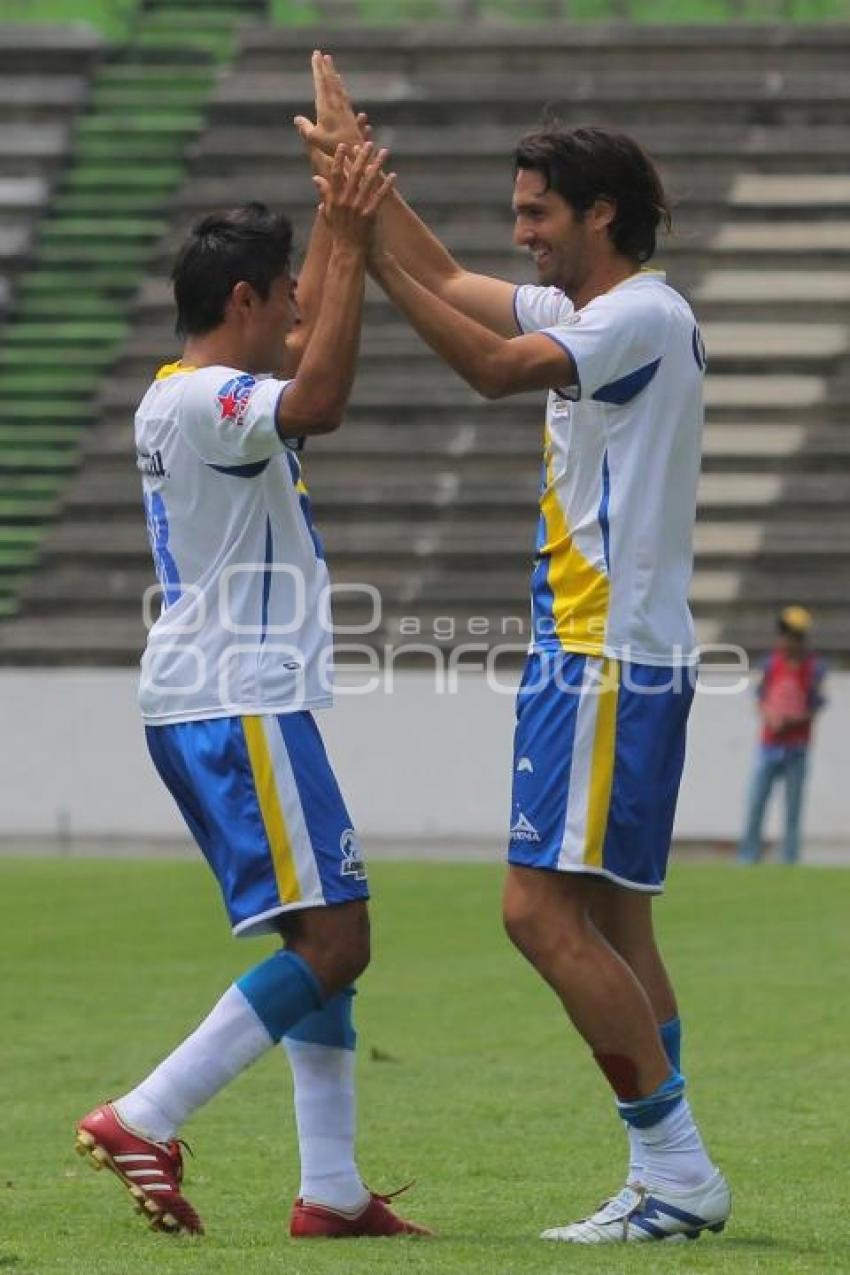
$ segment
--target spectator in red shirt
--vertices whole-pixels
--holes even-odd
[[[751,864],[758,863],[762,852],[762,827],[766,806],[775,782],[782,778],[785,786],[785,834],[782,850],[782,861],[789,865],[798,862],[800,847],[800,825],[807,760],[814,718],[824,703],[822,691],[825,668],[823,661],[808,648],[808,637],[812,622],[809,612],[799,606],[788,606],[778,617],[778,642],[761,665],[761,677],[757,691],[762,729],[757,760],[751,783],[746,828],[739,849],[739,862]]]

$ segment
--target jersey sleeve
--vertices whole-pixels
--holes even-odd
[[[235,369],[217,366],[198,370],[188,375],[181,401],[179,423],[185,438],[205,463],[225,469],[235,469],[265,461],[284,450],[285,445],[277,430],[276,419],[279,400],[291,382],[268,378],[259,379]]]
[[[576,369],[576,382],[564,392],[568,398],[590,400],[621,406],[631,401],[654,377],[660,365],[667,339],[668,319],[666,308],[651,296],[625,296],[614,291],[601,296],[581,310],[567,314],[558,323],[541,326],[540,331],[556,342],[571,355]]]
[[[562,291],[553,287],[546,288],[533,285],[522,285],[515,288],[514,301],[514,312],[518,333],[522,335],[533,333],[557,324],[573,312],[572,304]]]

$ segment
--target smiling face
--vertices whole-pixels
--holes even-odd
[[[612,250],[608,228],[614,216],[614,207],[608,200],[599,200],[581,216],[562,196],[547,188],[545,176],[539,170],[522,168],[517,171],[514,190],[513,205],[515,218],[514,243],[528,249],[536,266],[541,286],[557,286],[573,299],[579,293],[588,277]]]

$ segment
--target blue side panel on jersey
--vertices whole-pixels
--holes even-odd
[[[531,577],[533,639],[537,642],[555,641],[554,607],[554,594],[548,579],[549,564],[550,560],[548,556],[540,556],[540,552],[546,541],[546,525],[542,513],[539,518],[536,542],[536,557]]]
[[[554,595],[548,577],[550,558],[541,556],[541,550],[546,543],[547,531],[545,520],[541,511],[538,520],[535,545],[535,559],[531,577],[532,623],[532,639],[537,642],[554,641]],[[541,469],[540,487],[541,497],[547,482],[547,472],[545,462]]]
[[[299,500],[303,516],[309,533],[313,542],[317,558],[324,562],[326,555],[323,543],[314,525],[309,497],[305,492],[298,492]],[[297,458],[293,453],[287,451],[286,456],[294,486],[302,481],[301,467]]]
[[[603,542],[603,547],[606,569],[610,575],[610,537],[609,514],[610,488],[610,474],[608,462],[608,454],[607,449],[603,456],[602,481],[602,494],[598,512],[598,516]]]
[[[261,633],[260,644],[265,643],[268,621],[268,612],[272,578],[273,550],[273,540],[270,520],[267,516],[266,528],[263,585],[261,617]]]
[[[656,374],[660,365],[661,357],[617,380],[599,388],[592,396],[593,400],[621,406],[629,402],[639,394],[652,380]]]
[[[156,572],[163,594],[163,611],[176,602],[182,597],[182,587],[178,567],[169,547],[169,527],[166,509],[162,496],[158,491],[144,497],[148,534]]]
[[[208,467],[218,472],[229,476],[244,477],[248,478],[255,477],[262,473],[269,464],[269,459],[235,466],[222,466],[208,463]]]

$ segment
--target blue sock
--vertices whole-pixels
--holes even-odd
[[[344,1049],[353,1051],[356,1047],[356,1033],[353,1025],[352,1010],[353,998],[357,992],[350,986],[329,999],[322,1008],[306,1015],[291,1029],[285,1033],[286,1039]]]
[[[659,1030],[664,1049],[672,1068],[677,1072],[681,1071],[681,1051],[682,1027],[680,1018],[677,1016],[660,1025]]]
[[[309,965],[295,953],[283,949],[249,971],[236,981],[236,985],[245,997],[273,1040],[278,1041],[303,1018],[322,1007],[323,997],[321,987]]]
[[[631,1101],[618,1101],[617,1105],[620,1116],[627,1124],[636,1128],[646,1128],[656,1124],[676,1108],[682,1102],[684,1095],[685,1079],[675,1068],[666,1080],[650,1095]]]

